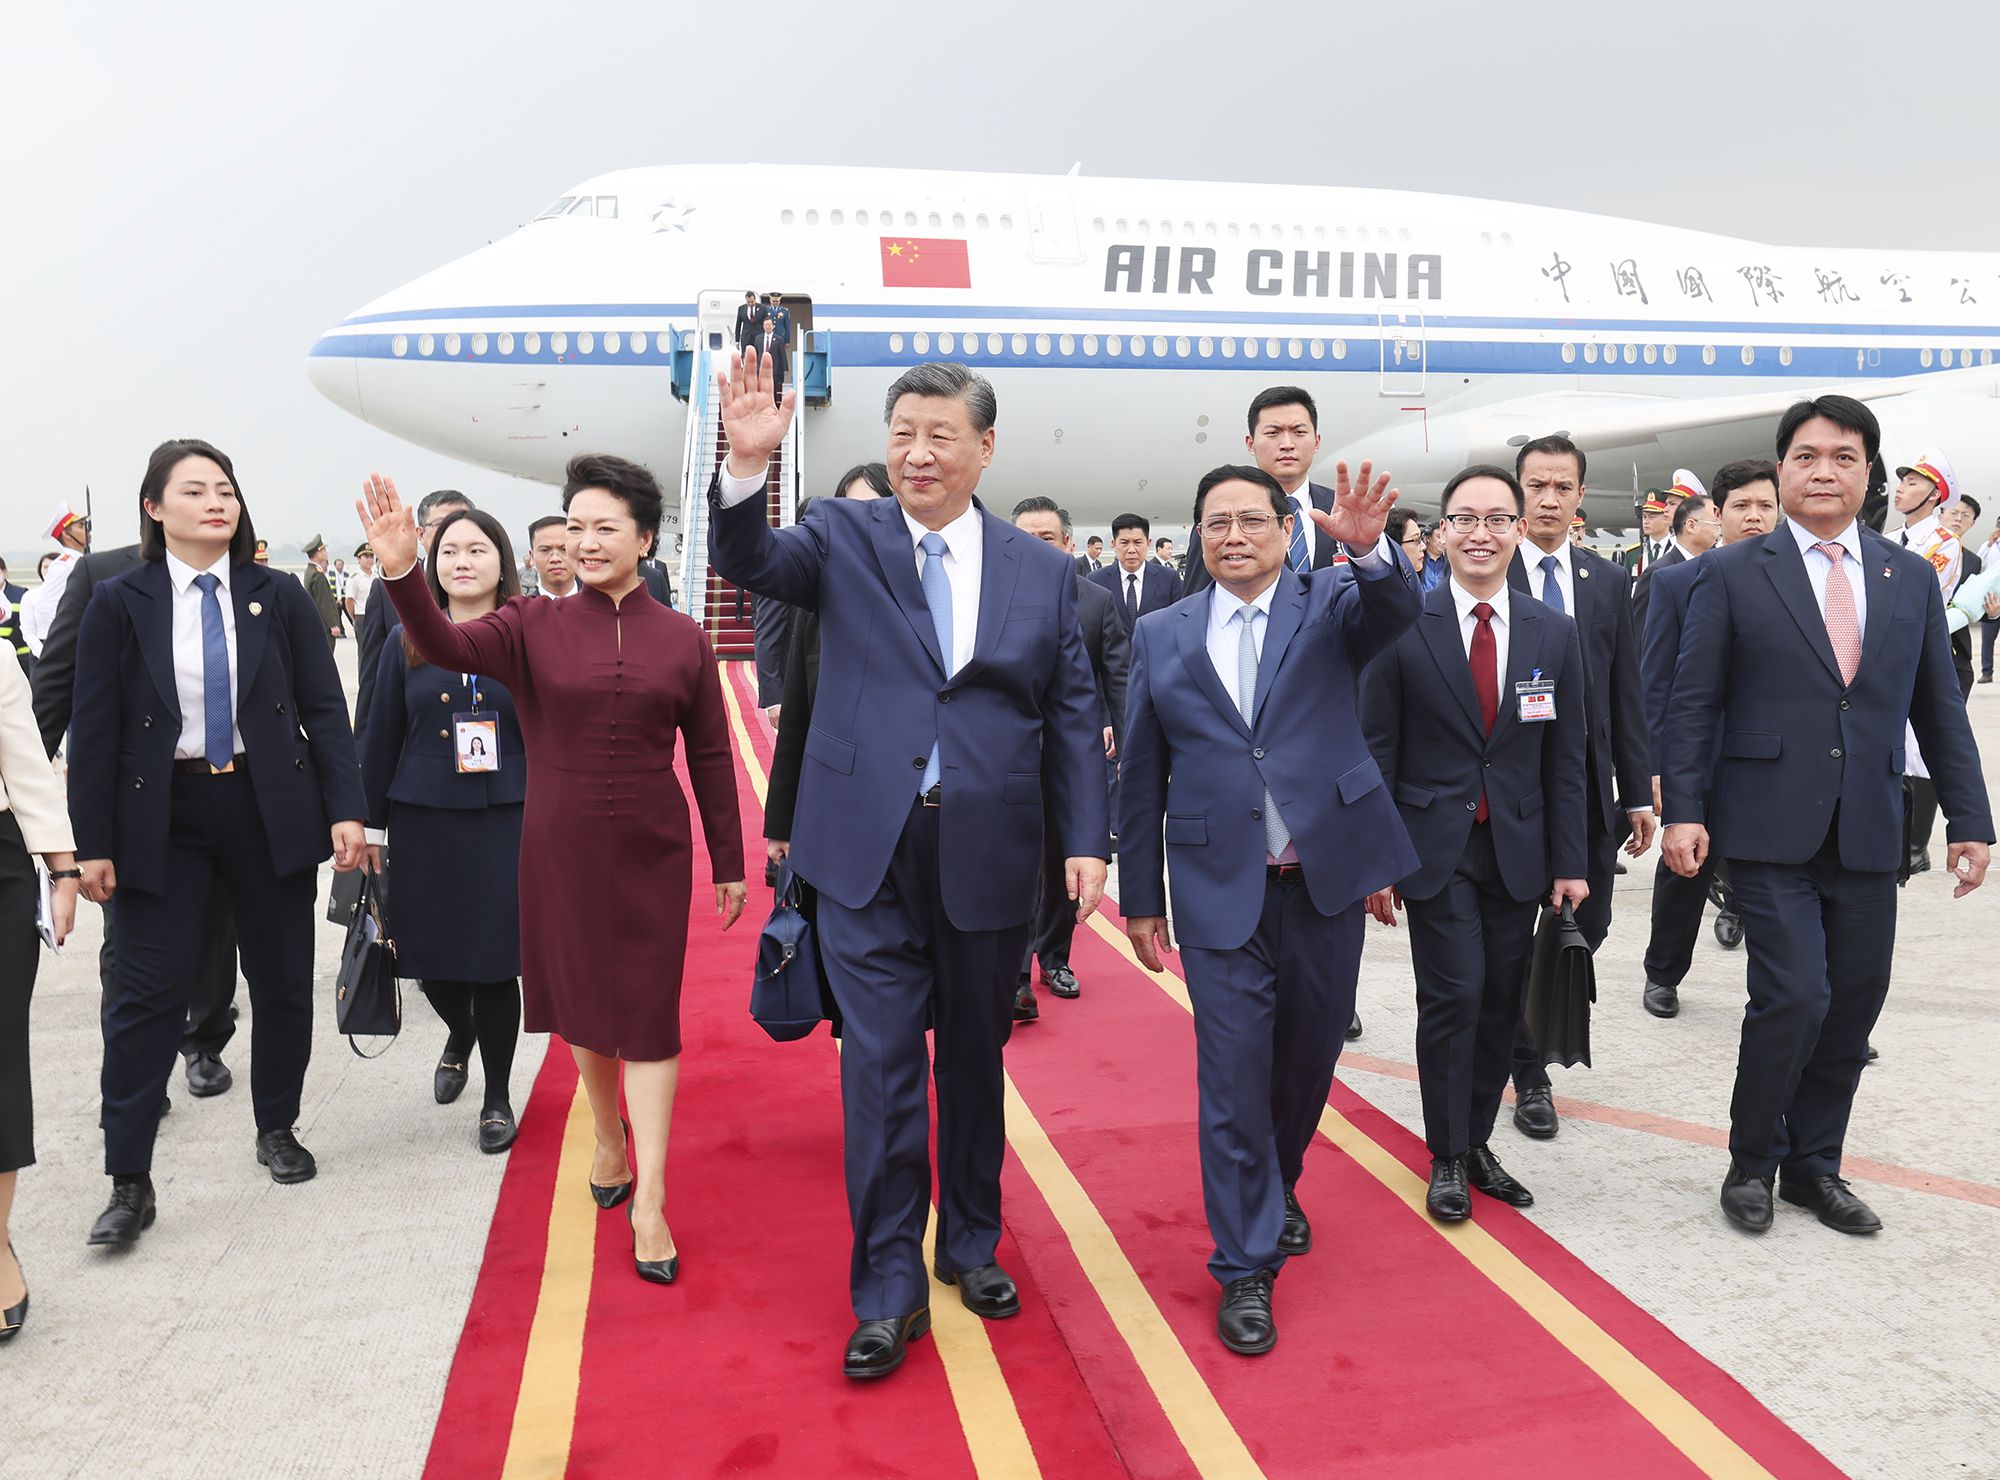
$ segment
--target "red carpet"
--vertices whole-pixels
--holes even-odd
[[[1041,1475],[1182,1477],[1198,1471],[1049,1202],[1010,1153],[1001,1261],[1022,1284],[1023,1315],[983,1327],[1005,1383],[981,1389],[925,1338],[896,1378],[860,1386],[839,1376],[839,1347],[850,1327],[837,1058],[826,1035],[774,1044],[746,1016],[750,959],[770,894],[754,879],[745,920],[722,936],[704,882],[697,883],[682,1009],[687,1045],[668,1170],[668,1209],[683,1260],[680,1283],[662,1290],[634,1278],[624,1213],[594,1214],[596,1243],[567,1475],[969,1477],[976,1464],[957,1403],[974,1394],[973,1427],[1011,1400]],[[1267,1477],[1483,1475],[1530,1455],[1542,1480],[1701,1474],[1638,1409],[1364,1167],[1321,1137],[1310,1154],[1301,1194],[1315,1220],[1316,1252],[1291,1264],[1277,1286],[1282,1342],[1264,1360],[1237,1359],[1217,1343],[1195,1145],[1192,1018],[1088,927],[1078,930],[1075,960],[1087,993],[1075,1003],[1044,998],[1042,1022],[1017,1032],[1007,1063],[1015,1084],[1257,1465]],[[522,1119],[426,1469],[437,1479],[504,1472],[549,1243],[551,1198],[585,1199],[584,1188],[554,1185],[575,1074],[566,1050],[554,1042]],[[1477,1223],[1776,1476],[1838,1473],[1737,1385],[1513,1211],[1481,1200]],[[1428,1167],[1420,1141],[1339,1085],[1333,1107],[1412,1170]],[[770,749],[741,664],[727,670],[760,768]],[[760,812],[745,769],[740,790],[747,840],[758,837]]]

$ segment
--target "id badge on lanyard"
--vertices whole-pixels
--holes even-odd
[[[453,716],[456,771],[460,774],[479,773],[497,773],[501,768],[497,718],[493,713],[480,711],[481,694],[478,674],[466,674],[465,680],[472,694],[473,708],[470,713],[458,713]]]
[[[1530,679],[1515,684],[1519,720],[1523,722],[1549,722],[1556,718],[1554,681],[1541,678],[1541,669],[1535,669]]]

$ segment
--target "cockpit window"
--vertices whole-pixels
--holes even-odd
[[[618,215],[618,197],[609,195],[600,195],[596,197],[597,205],[596,215],[601,219],[616,219]]]
[[[586,195],[577,197],[567,213],[572,216],[587,217],[594,215],[594,201],[592,197]]]
[[[562,215],[572,204],[576,197],[570,196],[565,196],[556,200],[539,213],[535,219],[546,219]]]
[[[537,220],[564,216],[589,217],[616,220],[619,214],[619,198],[614,195],[581,195],[565,195],[553,202],[538,214]]]

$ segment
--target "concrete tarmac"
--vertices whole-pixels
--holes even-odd
[[[27,1330],[0,1351],[0,1477],[414,1477],[421,1473],[506,1162],[476,1150],[478,1076],[458,1105],[437,1107],[429,1086],[443,1027],[412,989],[403,1038],[379,1061],[358,1060],[335,1031],[329,1003],[341,932],[320,924],[317,1040],[299,1130],[322,1168],[313,1183],[279,1187],[255,1164],[248,1086],[248,1017],[226,1057],[238,1079],[228,1095],[195,1101],[176,1070],[156,1166],[161,1218],[135,1250],[111,1255],[83,1243],[107,1192],[97,1122],[99,913],[87,904],[70,946],[42,962],[32,1014],[39,1164],[21,1174],[12,1232],[34,1299]],[[1569,1250],[1725,1370],[1853,1476],[1996,1476],[2000,1419],[2000,1135],[1993,1065],[2000,1059],[1993,945],[2000,937],[2000,880],[1958,902],[1944,874],[1941,821],[1929,872],[1902,891],[1896,975],[1847,1139],[1850,1176],[1887,1225],[1875,1238],[1846,1238],[1781,1202],[1775,1228],[1759,1240],[1733,1232],[1716,1207],[1743,995],[1744,955],[1704,933],[1676,1020],[1654,1020],[1639,1005],[1655,850],[1619,879],[1612,933],[1597,958],[1596,1068],[1554,1071],[1564,1128],[1553,1142],[1527,1141],[1503,1118],[1494,1149],[1538,1198],[1529,1215]],[[1344,1054],[1342,1080],[1420,1132],[1406,933],[1370,924],[1360,977],[1365,1036]],[[1969,706],[1991,779],[2000,767],[2000,686],[1977,686]],[[548,1041],[524,1035],[512,1078],[520,1112]],[[1313,1200],[1309,1179],[1301,1195],[1324,1229],[1338,1229],[1338,1211]],[[352,643],[337,654],[352,691]]]

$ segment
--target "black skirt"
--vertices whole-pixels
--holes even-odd
[[[37,888],[35,870],[13,812],[0,810],[0,1174],[34,1164],[32,1094],[29,1045],[30,1007],[41,947],[35,923]]]
[[[397,947],[397,975],[407,979],[484,983],[513,979],[520,975],[519,858],[523,808],[519,805],[496,805],[470,810],[440,809],[392,802],[389,817],[390,863],[388,930]]]

